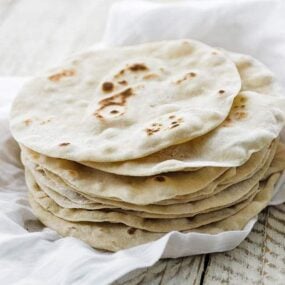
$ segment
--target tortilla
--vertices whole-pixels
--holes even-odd
[[[19,143],[45,155],[77,161],[87,160],[96,161],[120,161],[143,157],[172,145],[183,143],[207,133],[222,123],[228,114],[234,98],[241,89],[241,81],[236,66],[227,56],[213,48],[194,40],[175,40],[125,47],[107,48],[85,52],[70,59],[57,68],[31,80],[23,89],[13,103],[10,122],[12,134]]]

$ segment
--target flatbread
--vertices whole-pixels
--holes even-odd
[[[284,93],[280,85],[277,81],[273,73],[263,64],[256,59],[248,55],[230,52],[220,48],[221,52],[226,54],[235,63],[241,78],[241,91],[253,91],[268,96],[282,96]],[[164,151],[160,152],[161,153],[150,155],[157,158],[153,161],[149,158],[145,160],[120,162],[116,163],[104,163],[88,161],[82,163],[90,167],[93,167],[105,171],[125,175],[133,175],[139,173],[139,175],[153,175],[163,172],[187,170],[196,170],[198,167],[187,167],[186,169],[184,164],[180,164],[181,170],[179,166],[175,167],[173,165],[174,161],[169,165],[167,160],[172,158],[164,155]],[[220,157],[216,153],[220,153],[221,158],[223,155],[223,151],[215,147],[216,157]],[[210,166],[205,162],[202,167]],[[176,152],[179,152],[179,147],[177,145]],[[183,157],[181,155],[179,159],[183,161]],[[153,165],[157,161],[159,165]],[[216,163],[221,163],[221,161],[216,161]],[[210,152],[208,156],[213,155]],[[145,173],[143,169],[145,165]],[[211,164],[215,163],[212,160]],[[228,160],[228,157],[224,158]],[[237,166],[236,164],[231,166]]]
[[[222,191],[231,185],[240,182],[249,178],[253,176],[258,170],[264,166],[266,162],[270,157],[271,153],[276,151],[277,141],[274,141],[270,146],[256,153],[254,153],[246,163],[238,167],[234,168],[230,168],[207,187],[197,192],[188,195],[176,196],[175,198],[162,201],[157,203],[161,205],[167,205],[177,203],[182,203],[194,201],[204,199],[211,196],[216,194]]]
[[[261,168],[262,168],[272,153],[276,152],[277,141],[273,141],[269,148],[267,148],[260,152],[253,154],[251,158],[243,165],[237,168],[231,168],[224,173],[208,186],[200,191],[187,195],[181,196],[177,196],[173,199],[166,200],[156,203],[160,205],[168,205],[180,203],[185,203],[199,200],[207,198],[220,192],[230,186],[230,182],[233,184],[244,180],[251,177]],[[41,188],[46,187],[55,191],[62,196],[67,198],[80,206],[82,203],[89,204],[81,208],[88,208],[92,209],[91,200],[94,202],[94,208],[98,207],[97,202],[105,204],[106,209],[111,203],[106,199],[95,199],[76,192],[66,185],[61,178],[48,171],[37,168],[38,169],[30,169],[36,177],[37,181],[41,186]],[[116,205],[118,207],[125,205]]]
[[[153,219],[145,218],[135,215],[133,215],[129,212],[124,212],[108,210],[109,211],[99,210],[94,210],[90,211],[85,209],[69,209],[61,207],[54,201],[36,184],[34,186],[29,188],[34,198],[41,206],[55,215],[65,220],[75,222],[100,222],[121,223],[131,227],[134,227],[146,230],[152,232],[167,232],[175,230],[187,230],[196,228],[203,225],[223,219],[235,213],[247,205],[254,197],[258,189],[258,185],[254,186],[246,200],[242,202],[239,206],[232,209],[227,208],[209,213],[200,215],[190,218]],[[32,180],[32,175],[28,179]],[[26,176],[30,176],[29,172]]]
[[[274,173],[282,171],[285,169],[285,146],[283,143],[279,143],[277,149],[276,154],[269,168],[265,174],[264,177],[264,179],[266,179]]]
[[[181,172],[166,174],[162,176],[142,177],[131,177],[119,176],[92,169],[71,161],[60,159],[51,158],[32,151],[22,146],[22,150],[23,156],[27,158],[27,163],[37,164],[43,168],[57,175],[64,180],[67,184],[81,192],[95,197],[108,198],[115,198],[126,202],[140,205],[144,205],[171,198],[180,195],[192,193],[200,190],[208,185],[228,169],[224,168],[204,168],[189,173]]]
[[[18,142],[36,151],[49,156],[78,161],[86,160],[107,162],[127,160],[145,156],[175,144],[183,143],[207,133],[224,121],[228,114],[234,98],[240,90],[241,86],[240,76],[234,63],[222,53],[202,43],[192,40],[174,40],[126,47],[110,48],[85,52],[72,58],[47,74],[33,79],[23,89],[13,103],[10,120],[12,133]]]
[[[188,217],[196,215],[201,213],[205,213],[227,207],[234,204],[247,194],[262,178],[269,167],[272,160],[274,156],[275,152],[272,152],[269,158],[263,167],[255,174],[250,178],[239,183],[232,185],[223,191],[215,195],[205,199],[183,204],[163,205],[139,205],[127,203],[122,202],[113,200],[102,200],[108,205],[112,205],[126,210],[130,210],[144,212],[140,214],[144,217],[152,216],[152,214],[179,215],[187,215]],[[96,202],[103,201],[96,198]],[[33,169],[34,168],[30,168],[34,175]],[[85,191],[89,191],[88,186]],[[81,192],[86,192],[81,189]],[[77,177],[77,182],[79,179]]]
[[[260,192],[256,196],[253,201],[250,205],[246,207],[236,214],[222,221],[206,226],[199,228],[198,232],[203,233],[207,233],[216,234],[225,231],[241,230],[248,222],[252,218],[261,212],[267,205],[270,201],[274,192],[274,186],[280,177],[281,173],[274,173],[266,180],[260,183]]]
[[[55,230],[62,236],[72,236],[80,239],[92,246],[96,248],[112,251],[119,251],[117,250],[133,247],[145,243],[156,240],[163,236],[165,234],[159,233],[153,233],[146,231],[125,226],[121,224],[101,223],[92,223],[80,222],[82,223],[69,222],[59,218],[47,211],[38,204],[30,194],[29,196],[30,203],[35,214],[45,225]],[[268,203],[272,197],[274,186],[281,174],[274,174],[264,183],[261,186],[260,192],[256,195],[252,203],[251,203],[243,209],[229,218],[220,222],[214,223],[191,231],[193,232],[216,233],[233,230],[241,230],[249,220],[258,214]]]
[[[268,96],[259,93],[247,91],[242,91],[235,99],[228,118],[219,127],[205,135],[183,144],[175,145],[151,155],[138,159],[119,162],[109,163],[81,162],[86,165],[104,171],[121,175],[140,176],[148,176],[166,172],[185,171],[190,171],[199,167],[234,167],[239,166],[245,163],[253,153],[257,152],[266,147],[278,136],[285,122],[285,98],[280,96]]]

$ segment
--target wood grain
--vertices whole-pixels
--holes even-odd
[[[55,64],[68,54],[85,48],[99,41],[103,33],[109,8],[116,0],[0,0],[0,76],[20,76],[33,75]],[[150,268],[137,270],[123,277],[113,284],[126,284],[130,285],[145,284],[234,284],[285,284],[285,204],[277,207],[271,207],[263,211],[253,231],[241,245],[232,251],[224,253],[175,259],[161,260]]]
[[[204,262],[205,256],[199,255],[201,256],[183,258],[173,259],[167,259],[158,261],[155,265],[150,268],[146,269],[137,270],[130,274],[113,283],[115,285],[146,285],[175,284],[191,284],[196,285],[201,284],[201,280],[202,274],[204,270]]]
[[[223,284],[285,284],[285,204],[274,207],[269,207],[260,214],[259,220],[250,234],[244,242],[238,247],[230,252],[219,254],[211,254],[210,261],[205,275],[204,284],[208,285]]]

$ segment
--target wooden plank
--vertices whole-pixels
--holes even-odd
[[[264,210],[261,215],[251,234],[247,238],[240,246],[230,252],[211,255],[209,265],[206,272],[204,282],[205,285],[226,284],[285,284],[285,204],[274,207],[270,207]]]
[[[169,259],[161,260],[151,267],[147,269],[143,269],[137,270],[133,272],[113,283],[113,285],[158,285],[162,284],[171,285],[179,284],[180,285],[187,284],[196,285],[200,284],[202,275],[204,268],[205,255],[201,255],[199,256],[189,257],[174,259]]]

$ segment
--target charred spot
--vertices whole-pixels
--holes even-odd
[[[120,112],[117,110],[111,110],[110,113],[112,114],[116,114]]]
[[[144,71],[148,70],[148,67],[146,66],[142,63],[136,63],[131,65],[130,64],[129,69],[134,72],[140,71]]]
[[[225,127],[229,126],[230,125],[232,121],[230,117],[227,117],[223,123],[222,125]]]
[[[241,103],[245,103],[246,102],[246,98],[242,96],[239,98],[239,99]]]
[[[152,126],[155,127],[161,127],[163,125],[159,123],[153,123]]]
[[[241,108],[245,108],[245,105],[241,105]]]
[[[62,142],[64,143],[60,143],[59,146],[67,146],[71,144],[67,142]]]
[[[114,77],[117,78],[121,76],[125,73],[125,69],[120,70]]]
[[[103,99],[100,101],[99,102],[100,107],[99,108],[94,114],[98,119],[103,118],[99,111],[101,111],[105,108],[109,106],[123,106],[126,104],[127,98],[133,95],[133,92],[131,88],[129,88],[117,94],[107,98]]]
[[[123,85],[127,85],[128,82],[126,80],[122,80],[118,82],[119,84]]]
[[[183,78],[176,81],[176,84],[179,84],[184,81],[191,78],[195,77],[197,74],[194,72],[190,72],[186,74]]]
[[[103,119],[103,116],[96,112],[93,114],[93,115],[97,117],[99,119]]]
[[[175,115],[171,115],[170,114],[169,119],[174,119],[175,117]]]
[[[138,229],[134,228],[130,228],[127,230],[128,234],[133,235],[136,231]]]
[[[32,120],[30,119],[26,119],[25,121],[24,119],[24,123],[27,127],[28,126],[32,123]]]
[[[180,124],[176,123],[177,124],[173,124],[170,128],[172,128],[170,129],[178,127]]]
[[[176,120],[172,122],[171,123],[170,128],[169,126],[170,129],[178,127],[180,124],[181,123],[183,122],[183,118],[176,118]]]
[[[111,92],[114,88],[114,84],[111,82],[104,82],[102,85],[102,90],[105,92]]]
[[[155,180],[159,182],[164,182],[166,180],[164,176],[157,176],[156,175]]]
[[[52,119],[48,119],[43,121],[39,124],[43,125],[50,122],[51,120]]]
[[[144,131],[146,131],[148,136],[150,136],[159,131],[161,129],[158,127],[154,127],[156,128],[148,128]]]
[[[220,94],[224,94],[225,92],[225,90],[222,90],[222,89],[218,91],[219,93]]]
[[[69,70],[63,70],[60,72],[56,74],[49,76],[48,79],[55,82],[59,81],[63,78],[66,77],[70,77],[74,75],[75,75],[75,70],[71,69]]]
[[[235,113],[234,112],[234,117],[238,120],[244,119],[247,115],[246,112],[240,111]]]
[[[151,74],[145,74],[147,75],[143,76],[143,79],[147,80],[151,79],[155,79],[159,77],[159,75],[153,73]]]

